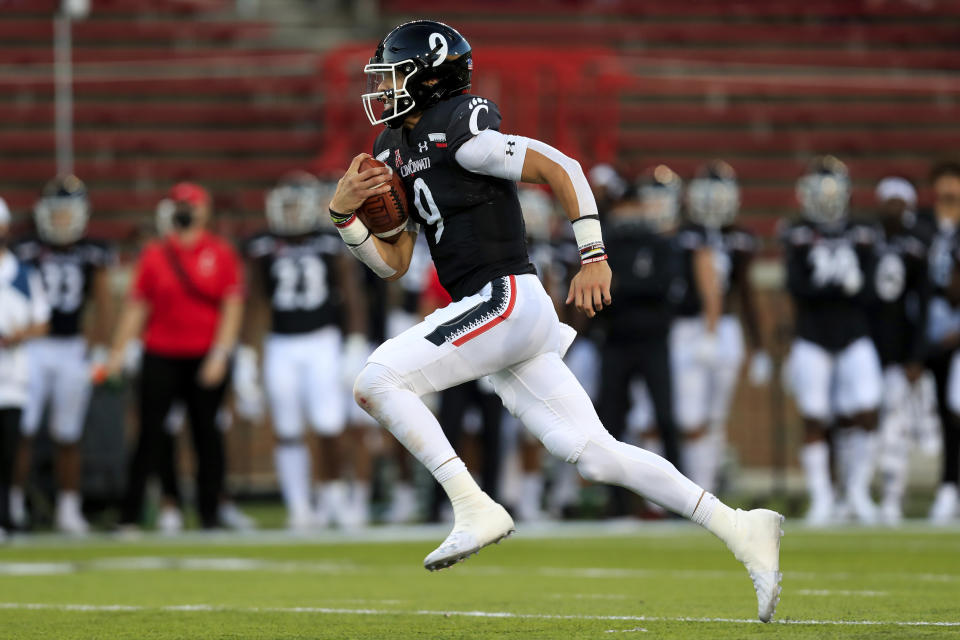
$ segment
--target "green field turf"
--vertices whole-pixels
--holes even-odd
[[[899,532],[856,529],[814,532],[788,526],[783,548],[784,592],[774,625],[755,624],[756,604],[747,574],[714,537],[684,522],[661,525],[595,525],[552,528],[522,527],[519,535],[449,570],[432,575],[421,568],[422,559],[444,535],[442,528],[380,529],[370,534],[299,539],[279,533],[205,537],[198,534],[170,540],[154,537],[120,541],[103,538],[79,541],[47,536],[0,546],[0,638],[108,639],[439,638],[606,638],[629,637],[686,638],[903,638],[960,637],[960,530],[928,530],[915,525]]]

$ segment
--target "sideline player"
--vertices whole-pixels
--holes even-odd
[[[361,98],[371,123],[388,125],[375,142],[374,155],[389,166],[357,172],[365,153],[354,158],[331,203],[331,214],[351,252],[384,279],[399,279],[407,269],[418,226],[423,226],[440,279],[455,301],[379,347],[369,359],[355,384],[355,399],[427,467],[451,499],[455,522],[450,536],[423,561],[429,571],[448,567],[514,532],[514,523],[506,510],[481,491],[419,396],[488,375],[507,409],[540,439],[552,454],[574,465],[587,480],[624,486],[698,523],[722,539],[748,569],[757,593],[759,619],[770,621],[780,593],[779,550],[782,516],[769,510],[735,511],[679,473],[672,464],[650,452],[619,442],[604,429],[588,396],[561,359],[575,332],[559,322],[553,303],[536,276],[528,258],[516,181],[549,184],[574,226],[583,265],[572,281],[567,300],[592,317],[610,302],[610,275],[594,198],[579,163],[540,141],[498,132],[501,118],[496,104],[469,93],[472,65],[470,45],[454,28],[432,21],[415,21],[398,26],[383,39],[365,70],[373,87]],[[390,166],[400,174],[413,210],[409,229],[392,245],[375,238],[353,212],[371,195],[386,192]],[[387,107],[379,117],[373,111],[378,100]]]
[[[680,243],[692,250],[690,266],[695,267],[695,286],[690,286],[681,308],[698,314],[678,319],[671,334],[671,348],[674,358],[677,398],[677,420],[687,436],[684,451],[684,471],[708,491],[715,491],[726,442],[726,422],[744,357],[743,329],[732,309],[739,309],[754,354],[751,364],[751,380],[760,383],[768,381],[771,367],[769,356],[762,350],[753,289],[749,281],[750,264],[757,249],[757,240],[750,232],[734,223],[739,207],[739,190],[734,169],[724,161],[713,161],[702,166],[687,187],[686,196],[688,222],[679,233]],[[699,260],[712,258],[712,275],[706,272]],[[708,279],[717,284],[711,286],[703,281]],[[709,299],[701,294],[708,289]],[[715,320],[714,310],[721,314]],[[714,329],[708,330],[712,320]]]
[[[244,252],[250,266],[251,295],[269,302],[270,315],[269,332],[264,341],[264,381],[276,437],[275,463],[291,529],[302,530],[331,521],[347,526],[348,513],[346,485],[341,475],[341,443],[347,418],[345,398],[339,391],[343,342],[338,322],[342,306],[346,309],[350,334],[362,334],[362,314],[359,308],[360,289],[355,269],[332,228],[322,229],[324,204],[319,181],[309,173],[299,172],[285,177],[266,197],[266,215],[269,231],[255,235],[246,244]],[[311,462],[304,435],[306,425],[318,434],[316,462],[320,471],[316,513],[311,508],[310,492]],[[267,305],[248,303],[245,328],[249,334],[256,324],[250,313]],[[248,356],[255,353],[248,340],[243,349]]]
[[[925,333],[930,290],[926,246],[917,233],[915,219],[917,194],[912,184],[904,178],[892,176],[881,180],[875,189],[878,211],[877,265],[874,276],[875,295],[871,301],[870,312],[872,336],[884,370],[883,400],[879,427],[880,439],[878,465],[883,475],[883,499],[879,517],[884,524],[897,525],[902,519],[902,499],[906,487],[909,455],[915,444],[928,452],[931,443],[939,448],[939,420],[936,414],[936,392],[933,377],[923,368],[927,347]]]
[[[806,431],[800,455],[811,500],[806,519],[809,525],[820,526],[830,523],[835,516],[835,500],[831,480],[827,429],[835,417],[851,425],[845,433],[835,432],[840,460],[849,462],[844,474],[846,499],[855,516],[864,523],[876,522],[877,512],[869,493],[875,458],[874,432],[882,391],[882,372],[879,358],[870,336],[870,326],[864,302],[874,259],[875,228],[848,220],[850,184],[846,166],[833,156],[817,158],[796,184],[802,219],[789,225],[784,232],[787,287],[794,300],[796,311],[795,337],[789,358],[789,378]]]
[[[30,375],[30,396],[22,417],[23,445],[20,450],[15,485],[11,492],[11,511],[18,520],[25,518],[24,487],[28,478],[32,453],[32,441],[40,427],[45,408],[50,404],[49,419],[50,436],[56,445],[56,472],[59,491],[56,502],[55,527],[61,531],[78,534],[86,533],[89,527],[82,514],[80,490],[81,471],[80,442],[91,391],[91,361],[104,361],[113,314],[113,304],[109,289],[108,268],[115,263],[115,255],[105,244],[85,237],[90,208],[86,186],[74,175],[63,175],[49,181],[35,207],[36,237],[26,238],[15,245],[14,250],[20,259],[36,268],[41,275],[52,312],[49,335],[32,341],[27,346]],[[85,305],[92,295],[96,315],[91,333],[92,347],[86,343],[82,322]]]

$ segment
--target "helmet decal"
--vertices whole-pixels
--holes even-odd
[[[442,34],[434,32],[430,34],[428,41],[432,51],[438,51],[435,59],[431,65],[435,67],[441,64],[445,61],[448,51],[448,46],[446,38],[444,38]]]

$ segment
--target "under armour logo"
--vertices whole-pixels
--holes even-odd
[[[428,148],[428,142],[426,141],[421,141],[418,145],[419,152],[422,153],[426,152]]]
[[[505,152],[506,155],[515,155],[514,152],[515,141],[508,141],[507,143],[507,147],[508,147]]]

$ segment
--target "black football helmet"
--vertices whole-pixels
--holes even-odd
[[[372,125],[384,123],[391,128],[402,127],[405,115],[413,111],[422,111],[443,100],[470,90],[473,65],[470,45],[462,35],[450,26],[435,21],[419,20],[402,24],[395,28],[380,42],[374,55],[364,69],[368,82],[367,92],[362,95],[364,109]],[[373,101],[383,102],[385,108],[379,117],[373,111]]]
[[[714,160],[700,167],[695,177],[689,184],[687,190],[687,214],[690,220],[709,228],[718,229],[732,223],[738,211],[740,203],[739,189],[735,172],[729,164],[721,160]]]
[[[59,175],[48,182],[34,208],[36,227],[41,239],[52,244],[65,245],[78,241],[85,233],[90,211],[90,205],[86,187],[82,181],[73,174]]]
[[[332,195],[331,183],[323,183],[307,171],[295,171],[284,176],[276,187],[267,192],[265,202],[266,216],[270,230],[276,234],[286,236],[295,236],[311,232],[320,227],[330,217],[324,214]]]

